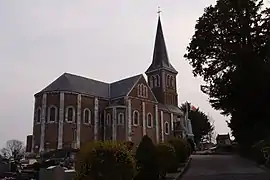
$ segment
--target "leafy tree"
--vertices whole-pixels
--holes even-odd
[[[191,104],[189,103],[183,103],[180,108],[183,112],[187,112],[188,111],[188,117],[191,121],[193,134],[194,134],[194,140],[196,144],[200,143],[202,138],[207,135],[211,133],[214,129],[214,127],[212,126],[208,117],[205,113],[199,110],[199,108],[198,107],[195,111],[191,110]],[[188,110],[187,109],[188,107]]]
[[[24,146],[22,141],[16,140],[10,140],[6,142],[6,147],[2,148],[1,151],[2,156],[9,159],[19,160],[23,157],[25,150]]]
[[[144,135],[137,149],[135,157],[136,157],[137,164],[137,168],[139,172],[136,178],[134,179],[139,180],[143,180],[145,179],[154,180],[158,178],[158,166],[157,153],[156,148],[151,139],[146,135]]]
[[[270,75],[269,50],[270,45],[268,37],[270,31],[268,11],[262,11],[263,2],[258,0],[217,0],[216,5],[207,7],[204,13],[199,19],[195,27],[195,32],[189,45],[185,57],[193,67],[193,72],[194,76],[202,76],[205,82],[201,88],[203,92],[209,95],[211,106],[218,110],[221,110],[224,115],[232,117],[228,123],[234,136],[239,143],[249,146],[256,141],[269,135],[270,123],[268,120],[269,116],[268,110],[270,106],[270,97],[269,92],[270,88],[269,79]]]

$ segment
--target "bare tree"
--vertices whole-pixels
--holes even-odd
[[[23,142],[18,140],[8,140],[6,143],[6,147],[2,148],[1,151],[2,156],[4,156],[4,157],[9,159],[12,158],[15,160],[21,159],[24,153],[25,148],[24,147]]]

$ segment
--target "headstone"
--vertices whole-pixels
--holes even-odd
[[[62,167],[58,166],[51,166],[45,169],[45,168],[40,169],[39,176],[39,180],[66,180],[65,175],[64,169]]]

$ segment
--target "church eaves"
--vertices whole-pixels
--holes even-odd
[[[156,35],[154,49],[152,62],[150,66],[145,73],[147,74],[156,70],[163,69],[167,70],[173,73],[178,73],[172,65],[170,64],[167,52],[165,41],[162,28],[160,17],[159,16],[158,21]]]

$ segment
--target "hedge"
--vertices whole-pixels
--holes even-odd
[[[75,180],[89,180],[87,179],[96,180],[132,180],[135,172],[135,162],[133,158],[131,153],[123,143],[119,143],[110,141],[106,141],[104,142],[91,142],[85,145],[78,154],[77,158],[76,167],[76,176]]]
[[[160,143],[162,144],[158,144],[156,148],[157,148],[157,154],[158,162],[159,172],[160,176],[164,178],[166,174],[167,173],[172,172],[176,172],[177,170],[177,165],[176,154],[173,146],[167,143]]]
[[[190,155],[190,149],[187,142],[183,139],[179,138],[173,138],[171,139],[167,142],[173,146],[175,150],[176,156],[178,163],[182,163],[186,162],[188,158]]]

